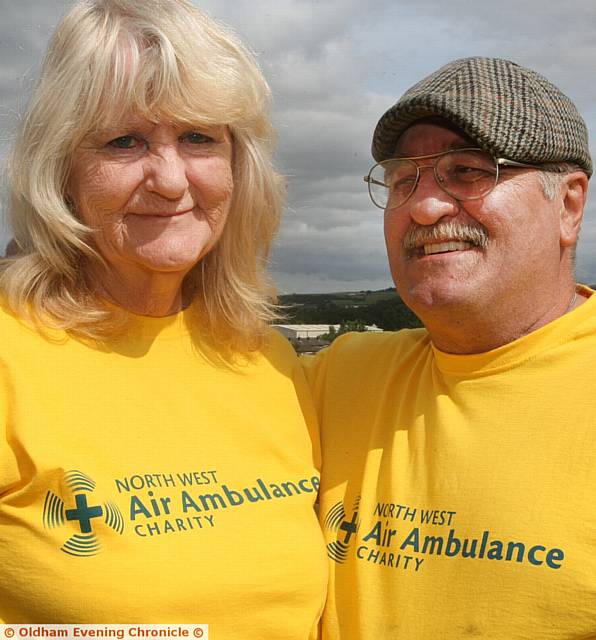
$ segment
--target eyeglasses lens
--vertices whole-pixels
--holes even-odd
[[[469,200],[479,198],[487,194],[494,188],[497,178],[497,166],[495,160],[486,153],[479,151],[455,151],[438,158],[435,170],[440,186],[448,193],[459,200]]]
[[[465,151],[454,151],[438,156],[434,164],[435,177],[440,188],[453,197],[459,200],[467,200],[476,199],[488,194],[495,186],[498,175],[496,162],[491,156],[481,151],[469,150]],[[378,164],[370,171],[369,192],[374,203],[381,208],[393,208],[404,204],[416,188],[419,168],[432,168],[432,164],[417,164],[414,160],[401,159],[393,159]]]

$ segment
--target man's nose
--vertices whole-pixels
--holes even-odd
[[[154,145],[145,162],[145,185],[148,190],[168,199],[178,199],[185,193],[189,186],[186,162],[175,145],[167,144]]]
[[[430,225],[434,224],[444,217],[454,217],[460,212],[460,203],[440,187],[432,167],[425,166],[420,168],[420,176],[415,190],[403,207],[413,221],[421,225]]]

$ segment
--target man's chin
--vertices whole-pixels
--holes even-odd
[[[468,280],[464,281],[449,279],[439,281],[435,278],[431,281],[418,283],[405,287],[398,284],[396,288],[404,303],[424,321],[424,316],[430,314],[435,315],[442,312],[448,312],[452,310],[460,310],[470,305],[475,299],[473,283]]]

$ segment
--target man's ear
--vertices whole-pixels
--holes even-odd
[[[587,198],[588,186],[588,179],[586,174],[582,170],[563,175],[559,195],[561,202],[560,237],[560,243],[561,247],[574,247],[577,242],[582,220],[585,203]]]

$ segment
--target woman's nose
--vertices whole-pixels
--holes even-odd
[[[189,185],[186,162],[179,152],[175,145],[167,144],[160,144],[153,147],[145,161],[145,185],[148,190],[168,199],[178,199],[187,191]]]

